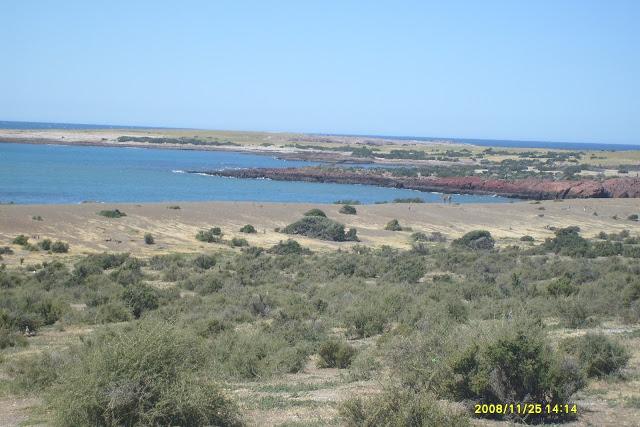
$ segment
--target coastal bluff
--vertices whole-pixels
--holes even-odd
[[[333,168],[306,167],[304,168],[257,168],[204,171],[186,171],[190,173],[200,173],[225,177],[259,179],[257,178],[285,181],[296,181],[370,185],[417,190],[428,192],[442,192],[468,194],[493,194],[505,197],[540,200],[582,198],[640,198],[640,178],[613,178],[601,180],[588,179],[572,180],[555,180],[530,178],[518,180],[506,180],[474,176],[452,177],[436,177],[426,176],[410,177],[394,176],[387,172],[382,173],[374,170],[349,170]]]

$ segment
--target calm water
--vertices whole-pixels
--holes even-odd
[[[438,194],[372,186],[238,179],[179,173],[183,170],[209,170],[225,168],[264,167],[292,167],[315,165],[311,162],[280,160],[265,156],[226,152],[49,145],[16,144],[0,143],[0,201],[26,204],[73,203],[85,201],[120,202],[203,201],[215,200],[331,203],[339,199],[354,199],[366,203],[410,197],[421,197],[428,201],[440,201]],[[512,200],[498,197],[461,195],[454,198],[458,202],[503,202]]]

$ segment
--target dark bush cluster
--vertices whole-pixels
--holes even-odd
[[[123,212],[118,209],[113,209],[115,210],[102,210],[98,212],[98,215],[103,216],[109,218],[118,218],[125,217],[126,213]]]
[[[356,230],[352,228],[345,232],[344,225],[330,219],[320,216],[307,216],[285,227],[281,231],[287,234],[297,234],[324,240],[337,241],[358,241]]]
[[[221,242],[222,234],[222,230],[218,227],[214,227],[207,230],[200,230],[195,236],[197,240],[209,243]]]
[[[486,250],[493,249],[495,242],[493,238],[489,232],[484,230],[475,230],[465,234],[460,239],[455,239],[452,243],[454,246],[477,250]]]

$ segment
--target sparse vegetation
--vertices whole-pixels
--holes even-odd
[[[113,209],[115,210],[102,210],[98,212],[98,215],[103,216],[109,218],[119,218],[127,216],[126,213],[123,212],[117,209]]]
[[[403,229],[398,220],[397,219],[393,219],[387,223],[384,228],[385,230],[390,231],[402,231]]]
[[[356,350],[351,346],[345,342],[331,339],[324,342],[320,345],[318,353],[319,355],[318,367],[323,368],[337,368],[344,369],[350,366],[356,354]]]
[[[214,243],[221,242],[222,233],[220,227],[214,227],[208,230],[199,230],[195,237],[197,240],[209,243]]]
[[[155,243],[155,239],[153,235],[150,233],[145,233],[144,236],[144,240],[145,244],[150,245],[154,244]]]
[[[304,217],[300,220],[287,226],[281,230],[283,233],[303,235],[309,237],[333,241],[358,241],[356,230],[352,228],[345,232],[344,225],[330,219],[320,216],[314,215]]]
[[[356,208],[351,205],[345,204],[340,208],[339,212],[343,214],[351,215],[355,215],[358,213],[357,212]]]
[[[239,232],[250,234],[255,233],[257,232],[254,226],[250,224],[247,224],[240,228]]]
[[[307,391],[341,392],[321,422],[360,425],[469,425],[474,403],[573,403],[585,387],[629,386],[637,371],[632,359],[640,316],[640,288],[638,260],[615,252],[639,246],[633,231],[604,232],[593,238],[582,237],[577,227],[557,228],[553,237],[541,245],[495,246],[490,233],[481,230],[468,233],[449,246],[443,234],[417,231],[410,236],[411,250],[353,245],[335,250],[311,251],[294,240],[284,240],[268,249],[246,246],[244,238],[224,238],[218,227],[201,232],[221,245],[208,247],[207,253],[156,255],[145,259],[126,254],[106,253],[75,257],[52,257],[53,241],[36,237],[43,261],[0,267],[0,356],[11,355],[0,362],[0,374],[7,384],[3,391],[44,398],[44,410],[62,424],[135,425],[234,425],[269,410],[280,414],[299,404],[307,410],[326,403]],[[326,217],[308,216],[300,221],[321,227],[313,235],[346,237],[345,227]],[[559,423],[567,418],[559,414],[532,414],[525,423]],[[322,369],[312,375],[328,378],[321,383],[308,380],[310,363]],[[603,327],[595,334],[591,327],[622,324],[615,335]],[[514,415],[489,414],[493,418],[523,421]],[[43,352],[52,336],[56,346]]]
[[[317,208],[314,208],[304,213],[304,216],[325,217],[326,219],[326,214],[321,210]]]
[[[455,239],[452,243],[454,246],[479,250],[477,249],[486,250],[493,249],[495,242],[493,238],[489,232],[484,230],[475,230],[465,234],[465,235],[458,239]]]

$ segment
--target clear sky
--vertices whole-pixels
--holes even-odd
[[[13,120],[258,130],[621,143],[640,143],[640,1],[605,0],[495,1],[140,1],[6,1],[0,5],[0,120]]]

